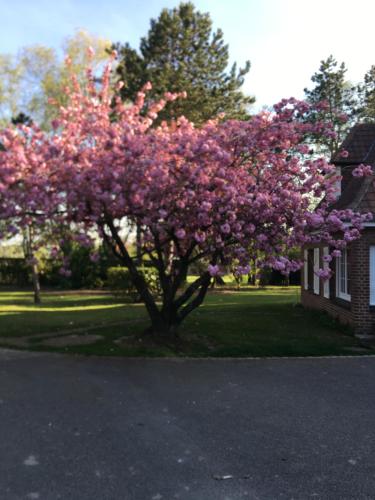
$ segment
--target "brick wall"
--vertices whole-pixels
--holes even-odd
[[[330,281],[330,298],[328,299],[323,296],[323,284],[321,281],[319,296],[304,288],[303,276],[301,291],[301,299],[302,305],[308,308],[323,310],[344,324],[349,324],[353,327],[356,334],[375,334],[375,310],[370,309],[370,280],[369,257],[369,245],[375,245],[375,228],[369,228],[364,230],[362,237],[351,245],[351,301],[347,302],[336,298],[335,281],[335,276]],[[320,258],[322,258],[323,250],[320,246]]]
[[[370,285],[369,246],[375,244],[375,228],[369,228],[364,230],[362,237],[353,244],[355,258],[352,262],[352,307],[355,329],[359,333],[369,334],[374,333],[375,321],[375,311],[371,309],[369,305],[370,301]]]
[[[316,295],[307,290],[302,289],[301,294],[301,302],[303,306],[307,308],[321,310],[325,311],[333,317],[338,320],[343,324],[348,324],[355,327],[353,315],[351,309],[345,308],[337,304],[331,300],[326,298],[321,295]]]

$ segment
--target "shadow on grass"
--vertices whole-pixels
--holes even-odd
[[[0,294],[0,336],[28,336],[69,331],[80,330],[77,335],[85,335],[85,328],[91,334],[102,335],[103,339],[92,345],[52,348],[33,343],[31,349],[114,356],[218,356],[304,356],[352,354],[360,346],[350,329],[341,325],[324,313],[305,310],[297,304],[299,299],[297,288],[275,289],[252,289],[241,292],[210,292],[203,306],[190,315],[181,327],[180,334],[183,341],[179,347],[162,346],[142,340],[142,333],[149,324],[144,306],[137,304],[126,304],[111,295],[45,294],[43,305],[36,307],[30,302],[31,294]]]
[[[34,305],[32,301],[32,295],[27,293],[0,293],[0,336],[24,336],[41,334],[49,332],[85,327],[100,326],[104,325],[108,322],[125,321],[145,316],[143,305],[125,303],[117,298],[109,295],[102,295],[90,296],[77,294],[73,295],[53,295],[43,294],[41,305]]]

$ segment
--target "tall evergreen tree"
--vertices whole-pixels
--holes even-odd
[[[31,126],[33,122],[32,121],[31,117],[22,112],[19,112],[17,115],[11,118],[11,123],[14,125],[21,124],[29,126]]]
[[[151,81],[153,88],[150,97],[159,98],[167,91],[176,92],[185,90],[189,97],[188,101],[181,99],[169,104],[161,115],[160,119],[177,117],[182,115],[199,124],[223,112],[230,118],[244,118],[248,116],[248,108],[255,98],[243,94],[241,90],[245,76],[251,67],[248,60],[244,67],[237,70],[236,63],[228,70],[229,53],[228,46],[223,40],[222,30],[212,31],[212,23],[209,14],[197,11],[192,3],[182,3],[172,10],[163,9],[158,19],[152,19],[148,35],[141,40],[139,53],[127,44],[122,45],[118,43],[113,46],[119,53],[119,65],[117,69],[119,79],[124,81],[125,85],[120,92],[123,100],[134,100],[136,93],[145,82]]]
[[[335,133],[335,137],[331,137],[326,135],[322,136],[318,145],[322,153],[332,156],[337,150],[358,112],[358,108],[355,87],[350,84],[346,79],[346,75],[347,69],[343,61],[340,65],[331,54],[326,60],[322,60],[318,71],[313,75],[311,79],[315,86],[311,89],[304,88],[305,98],[310,104],[316,104],[324,101],[325,105],[318,111],[312,112],[308,119],[311,121],[323,120],[331,122]]]
[[[368,72],[364,76],[364,81],[358,85],[358,91],[360,103],[360,107],[359,116],[360,120],[364,122],[375,122],[375,65],[372,65]]]

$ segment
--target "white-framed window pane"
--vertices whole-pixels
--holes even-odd
[[[341,251],[341,257],[336,258],[336,295],[340,298],[350,301],[351,298],[350,293],[350,268],[349,263],[348,252],[346,248]]]
[[[303,253],[304,263],[303,267],[304,273],[304,289],[307,290],[308,288],[308,251],[305,249]]]
[[[329,298],[330,296],[330,284],[329,280],[324,280],[323,285],[323,294],[325,298]],[[325,257],[329,255],[329,249],[328,247],[324,247],[323,250],[323,256]],[[324,261],[323,266],[323,268],[326,272],[329,268],[329,263]]]
[[[341,183],[342,183],[341,179],[335,181],[335,188],[334,195],[337,200],[341,195],[341,188],[342,190]],[[335,171],[335,175],[339,177],[341,177],[342,172],[341,171],[341,167],[336,167]]]
[[[346,284],[346,292],[350,297],[351,293],[351,266],[350,249],[347,249],[346,254],[346,277],[347,275]]]
[[[314,294],[318,295],[320,290],[320,279],[318,275],[316,273],[318,272],[319,268],[319,248],[314,248],[314,288],[313,286]]]

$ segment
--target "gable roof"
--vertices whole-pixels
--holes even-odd
[[[331,205],[331,209],[341,210],[348,209],[352,209],[353,211],[368,212],[369,209],[364,210],[363,205],[368,205],[366,198],[372,185],[375,180],[371,177],[352,177],[343,190],[341,194],[337,200]]]
[[[363,164],[375,166],[375,124],[357,124],[351,129],[335,155],[332,158],[331,163],[342,168],[341,172],[343,177],[342,186],[342,192],[340,196],[332,206],[331,209],[350,209],[361,212],[372,212],[375,216],[375,199],[374,176],[370,177],[353,177],[352,172],[353,168],[363,163]],[[347,151],[349,155],[345,158],[341,156],[342,151]]]
[[[362,163],[371,164],[375,164],[375,123],[369,124],[357,124],[352,128],[338,150],[338,151],[332,158],[331,162],[336,165],[356,165]],[[343,151],[347,151],[349,153],[348,157],[344,158],[340,155]]]

